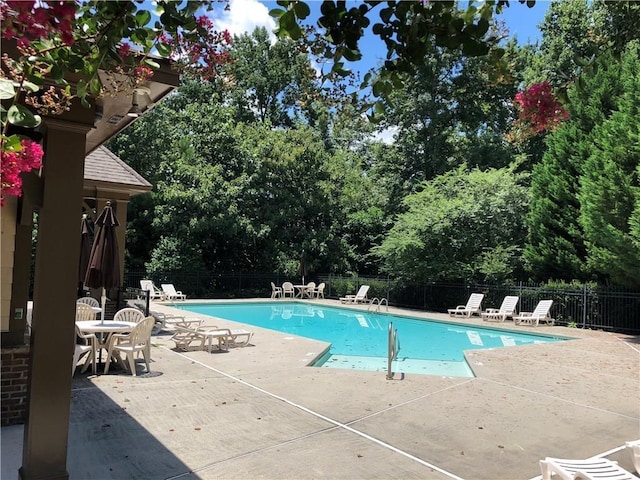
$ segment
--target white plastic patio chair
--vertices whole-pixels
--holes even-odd
[[[144,313],[136,308],[128,307],[121,309],[114,314],[113,321],[116,322],[118,321],[123,322],[133,322],[138,323],[145,318]]]
[[[161,284],[161,287],[165,295],[166,299],[171,300],[186,300],[187,296],[180,291],[176,290],[173,284]]]
[[[316,283],[314,282],[308,282],[305,289],[303,291],[301,296],[311,298],[313,297],[315,289],[316,289]]]
[[[143,354],[144,360],[146,365],[147,373],[150,373],[150,344],[151,332],[155,323],[155,319],[150,316],[145,318],[137,324],[129,334],[112,334],[109,344],[104,374],[108,374],[111,357],[115,359],[121,364],[126,367],[119,354],[124,353],[128,361],[128,366],[130,371],[133,376],[137,376],[134,355],[140,352]]]
[[[85,303],[76,303],[76,314],[75,321],[87,321],[96,320],[97,313],[94,308],[89,305]]]
[[[100,304],[98,300],[92,297],[86,296],[85,297],[81,297],[76,300],[76,303],[83,303],[88,305],[92,307],[100,308]]]
[[[271,282],[272,291],[271,295],[271,299],[281,298],[283,294],[283,290],[282,287],[280,287],[276,286],[274,282]]]
[[[314,297],[320,299],[318,298],[323,298],[324,300],[324,291],[326,284],[323,282],[322,281],[315,289],[313,293]]]
[[[92,369],[94,376],[97,372],[96,361],[96,338],[95,334],[83,334],[76,325],[76,336],[80,338],[82,342],[75,345],[72,368],[72,376],[75,374],[76,368],[79,361],[84,355],[85,358],[85,363],[82,369],[81,373],[85,372],[90,364],[92,365]]]
[[[295,294],[294,285],[290,282],[284,282],[282,286],[282,291],[283,291],[282,295],[284,299],[288,296],[292,298],[294,298]]]

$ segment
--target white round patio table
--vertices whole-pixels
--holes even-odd
[[[97,334],[102,334],[100,335],[96,335],[97,344],[96,345],[96,349],[108,349],[110,338],[115,333],[130,333],[137,324],[136,322],[130,322],[120,321],[116,322],[107,320],[107,321],[94,320],[92,321],[75,321],[78,328],[82,333]]]

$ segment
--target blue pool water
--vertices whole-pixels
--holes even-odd
[[[331,348],[314,366],[386,371],[387,367],[388,322],[393,322],[393,327],[397,332],[400,344],[399,356],[392,366],[395,373],[416,373],[463,377],[474,377],[464,358],[463,351],[558,341],[566,338],[513,332],[491,328],[475,327],[459,324],[418,319],[381,313],[362,312],[345,308],[329,307],[298,303],[277,301],[264,303],[204,304],[186,304],[177,307],[188,311],[288,333],[331,343]]]

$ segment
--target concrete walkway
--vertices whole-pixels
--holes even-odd
[[[134,377],[121,372],[98,376],[76,373],[73,386],[68,465],[70,479],[321,479],[529,479],[539,475],[538,461],[546,456],[582,458],[604,454],[632,472],[630,454],[619,448],[627,441],[640,438],[640,341],[639,337],[560,327],[516,327],[509,321],[497,327],[575,337],[572,341],[469,352],[466,357],[477,378],[449,378],[414,374],[387,381],[384,373],[305,367],[327,347],[325,343],[203,316],[209,324],[254,330],[252,345],[227,352],[174,352],[169,330],[154,336],[151,372]],[[2,479],[16,479],[21,460],[22,426],[2,428]],[[449,320],[445,315],[410,312],[415,316]],[[494,327],[476,317],[462,323]],[[170,306],[155,306],[155,310],[174,311]],[[145,371],[141,362],[137,372]]]

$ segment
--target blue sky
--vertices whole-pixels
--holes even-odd
[[[243,0],[230,0],[228,12],[221,8],[217,9],[213,16],[216,29],[227,29],[233,34],[241,34],[245,32],[250,32],[257,26],[265,26],[270,32],[275,27],[275,23],[268,13],[270,9],[279,8],[275,1]],[[540,40],[540,32],[537,27],[543,19],[550,4],[550,0],[538,0],[533,8],[529,8],[515,0],[511,0],[511,6],[500,16],[504,21],[511,35],[516,35],[520,44]],[[385,55],[384,45],[373,35],[367,35],[361,42],[361,49],[363,53],[363,60],[349,66],[354,70],[359,70],[363,73],[370,68],[375,66]],[[320,0],[309,0],[308,3],[312,10],[311,17],[309,22],[314,24],[319,15]]]

